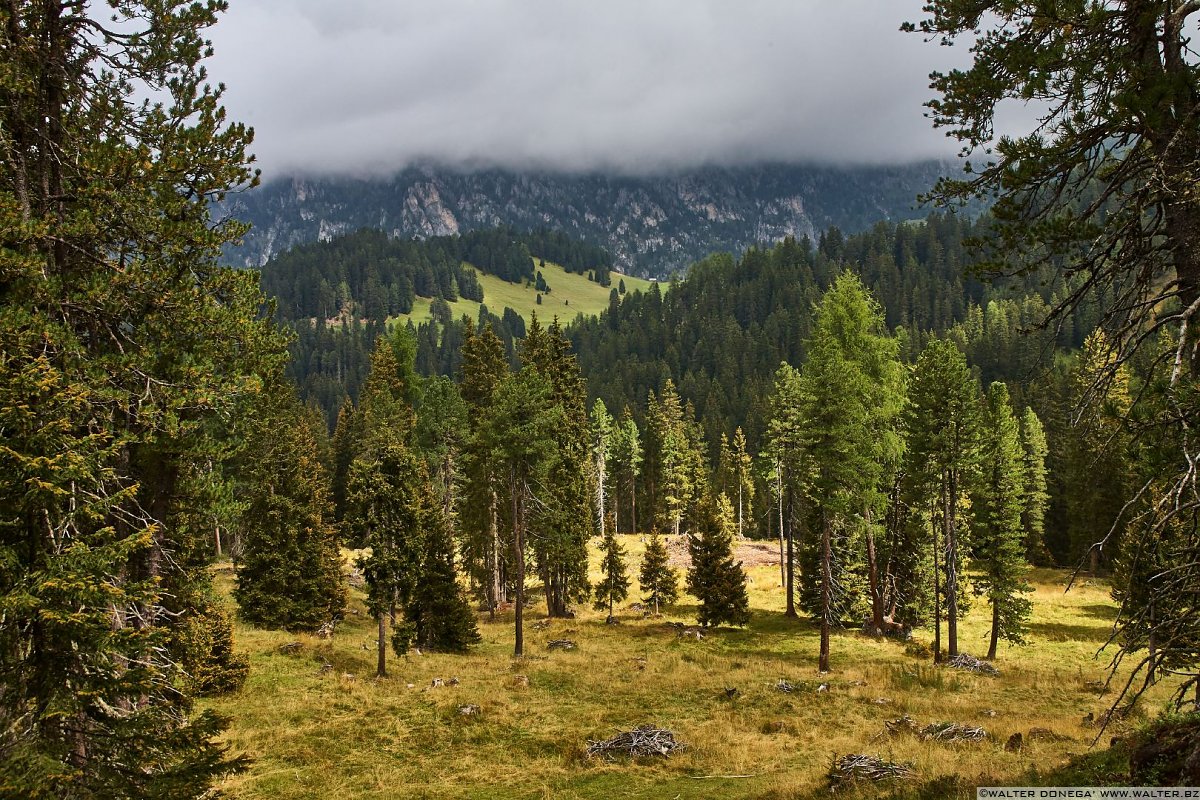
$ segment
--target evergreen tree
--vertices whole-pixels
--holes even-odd
[[[552,388],[548,380],[536,370],[526,367],[508,377],[497,387],[487,414],[481,424],[480,441],[501,484],[509,511],[510,534],[508,538],[512,553],[515,618],[514,656],[523,656],[523,621],[525,594],[525,568],[531,506],[545,501],[544,489],[559,452],[555,439],[564,424],[564,415],[560,406],[552,404]]]
[[[260,627],[310,631],[340,618],[347,597],[330,502],[329,478],[319,460],[316,445],[304,411],[289,386],[276,385],[259,408],[245,472],[245,491],[250,498],[239,525],[241,551],[235,562],[235,596],[241,618]]]
[[[1007,389],[1003,383],[995,382],[989,387],[981,427],[979,463],[980,473],[974,497],[973,555],[981,571],[977,588],[992,604],[992,625],[987,659],[995,659],[998,640],[1002,638],[1013,643],[1023,643],[1032,603],[1022,595],[1033,589],[1025,581],[1025,540],[1022,518],[1025,502],[1025,474],[1018,422],[1012,412]]]
[[[669,555],[665,543],[659,535],[657,531],[653,531],[645,549],[639,573],[639,581],[643,594],[643,602],[654,604],[655,615],[659,613],[662,606],[673,604],[678,598],[678,577],[675,570],[669,565]]]
[[[1071,374],[1070,389],[1073,400],[1072,421],[1065,445],[1066,496],[1069,512],[1068,533],[1072,548],[1072,560],[1078,564],[1086,563],[1092,576],[1109,564],[1120,546],[1120,537],[1110,538],[1110,531],[1120,531],[1118,519],[1131,492],[1132,480],[1128,438],[1122,423],[1131,406],[1128,369],[1112,364],[1116,357],[1105,334],[1097,330],[1088,337]]]
[[[279,364],[282,347],[262,315],[256,276],[218,266],[222,247],[245,231],[235,220],[214,221],[210,203],[254,182],[247,150],[252,132],[225,120],[220,89],[211,89],[201,62],[208,49],[203,35],[224,7],[223,3],[130,2],[100,11],[84,3],[9,3],[1,12],[4,42],[0,78],[0,299],[0,460],[0,692],[5,722],[0,733],[0,784],[11,797],[201,797],[218,774],[237,765],[213,739],[224,725],[212,713],[196,713],[182,673],[178,629],[202,612],[211,527],[179,526],[180,515],[196,500],[186,478],[223,453],[213,438],[226,435],[244,401]],[[139,96],[166,96],[163,104],[141,103]]]
[[[715,496],[705,493],[697,505],[697,530],[687,533],[692,565],[687,576],[687,590],[699,600],[697,622],[706,627],[727,623],[735,625],[747,625],[750,616],[745,574],[741,562],[734,561],[734,528],[732,507],[724,495]]]
[[[744,509],[753,503],[755,491],[752,469],[752,459],[748,450],[746,436],[740,426],[736,428],[733,440],[732,459],[732,478],[736,487],[737,501],[737,528],[739,538],[744,536]]]
[[[882,629],[883,595],[876,557],[874,530],[882,514],[903,447],[897,423],[904,401],[903,371],[897,359],[898,343],[885,333],[882,312],[856,277],[846,272],[839,276],[818,307],[807,360],[800,374],[800,418],[803,422],[803,451],[813,466],[803,474],[804,484],[821,537],[803,574],[806,578],[805,604],[821,621],[820,670],[828,671],[830,627],[856,612],[861,583],[855,576],[866,572],[874,628]],[[856,539],[865,540],[865,565]]]
[[[412,643],[425,650],[444,652],[465,652],[472,645],[481,641],[475,616],[459,584],[454,559],[454,549],[446,519],[432,494],[425,497],[424,550],[420,566],[419,579],[403,609],[406,625],[405,634],[411,631]]]
[[[615,531],[610,529],[604,535],[599,548],[602,555],[600,566],[602,578],[595,588],[595,609],[608,611],[608,619],[613,620],[614,604],[625,600],[628,595],[629,583],[626,568],[624,548],[616,538]]]
[[[619,423],[614,426],[610,456],[613,466],[614,479],[625,486],[629,498],[630,520],[628,532],[637,532],[636,499],[637,479],[641,473],[641,467],[643,458],[639,429],[627,406]],[[614,502],[614,516],[619,517],[619,502]]]
[[[780,535],[786,550],[783,560],[784,573],[782,583],[785,593],[785,616],[796,617],[795,554],[795,499],[809,466],[805,458],[804,439],[804,420],[801,415],[802,407],[802,385],[800,373],[788,364],[782,363],[776,372],[773,392],[771,396],[771,414],[767,434],[768,440],[767,455],[777,467],[776,471]]]
[[[697,457],[688,434],[688,427],[681,401],[672,380],[667,378],[660,396],[650,395],[647,413],[647,463],[654,471],[649,477],[653,510],[656,526],[668,529],[677,536],[680,532],[685,511],[695,495],[694,472],[688,467]]]
[[[601,537],[605,536],[606,506],[606,482],[608,474],[608,466],[613,443],[614,429],[614,422],[602,399],[598,399],[594,402],[591,417],[592,448],[596,481],[596,502],[598,511],[599,529]]]
[[[460,394],[475,425],[464,445],[463,472],[464,484],[459,515],[462,526],[462,551],[467,572],[482,590],[493,620],[497,606],[507,600],[510,560],[501,540],[499,491],[501,482],[488,443],[484,440],[482,420],[489,412],[496,390],[509,371],[502,342],[490,326],[483,325],[477,334],[469,320],[464,320],[465,336],[461,347]]]
[[[941,658],[942,597],[946,600],[944,615],[948,623],[948,650],[951,657],[957,654],[957,622],[965,612],[965,584],[962,580],[964,551],[969,541],[965,534],[963,499],[978,462],[979,390],[962,353],[949,341],[935,339],[930,342],[917,361],[911,378],[907,419],[907,472],[912,493],[909,506],[928,519],[934,556],[934,584],[935,661]]]
[[[1053,566],[1053,560],[1045,542],[1045,519],[1048,501],[1046,457],[1048,453],[1046,434],[1039,418],[1032,408],[1026,407],[1020,421],[1020,434],[1023,458],[1024,482],[1024,499],[1022,515],[1026,559],[1035,566],[1044,567]]]

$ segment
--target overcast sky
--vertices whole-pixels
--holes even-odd
[[[229,11],[211,34],[217,53],[208,66],[214,79],[226,82],[229,114],[256,127],[255,150],[268,178],[291,172],[384,174],[415,160],[571,170],[612,169],[633,172],[766,161],[877,163],[952,156],[958,149],[923,117],[929,70],[948,67],[966,57],[966,47],[944,48],[898,31],[901,21],[920,18],[919,0],[369,0],[231,0]]]

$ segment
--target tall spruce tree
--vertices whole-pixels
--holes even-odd
[[[981,426],[978,481],[973,494],[973,554],[979,569],[978,589],[992,605],[992,623],[987,657],[995,660],[999,638],[1018,644],[1023,643],[1032,604],[1023,595],[1033,589],[1025,580],[1025,539],[1022,516],[1025,505],[1025,474],[1018,422],[1012,412],[1007,388],[1004,383],[994,382],[988,389]]]
[[[468,319],[464,319],[465,335],[461,348],[460,393],[475,424],[464,446],[463,470],[464,484],[459,515],[462,528],[462,548],[466,571],[481,589],[493,620],[497,606],[507,600],[511,563],[508,549],[503,546],[500,527],[500,487],[501,481],[481,422],[489,412],[496,390],[509,372],[503,344],[490,326],[484,325],[477,333]]]
[[[0,784],[12,797],[196,797],[208,794],[214,776],[234,765],[212,739],[223,725],[213,714],[195,714],[171,631],[192,619],[206,571],[187,554],[212,551],[176,524],[177,513],[196,500],[183,478],[220,453],[211,442],[276,365],[280,346],[261,315],[257,276],[218,267],[221,248],[244,231],[232,218],[216,223],[209,210],[228,190],[251,184],[248,128],[225,121],[220,89],[211,89],[201,63],[210,50],[203,36],[225,4],[171,1],[90,8],[88,3],[8,3],[1,11],[0,96],[0,416],[3,444],[0,469],[0,682],[5,722],[0,728]],[[149,93],[163,102],[142,104],[136,97]]]
[[[614,429],[610,457],[613,464],[613,473],[617,481],[625,487],[629,501],[629,523],[628,532],[636,532],[637,526],[636,500],[637,480],[641,473],[643,456],[640,431],[627,406]],[[619,522],[619,492],[613,500],[614,515]]]
[[[934,558],[934,588],[935,660],[941,660],[941,618],[947,618],[949,655],[958,653],[957,624],[966,609],[965,583],[962,578],[967,541],[962,503],[977,466],[979,427],[979,389],[960,350],[949,341],[934,339],[922,352],[915,366],[909,386],[910,404],[906,415],[907,445],[906,469],[912,493],[909,505],[928,521]]]
[[[706,492],[697,503],[696,530],[688,532],[688,541],[692,564],[687,576],[687,590],[700,601],[696,617],[702,626],[716,626],[722,624],[747,625],[750,615],[745,573],[741,561],[734,561],[734,525],[731,504],[723,494],[715,496]]]
[[[235,558],[235,597],[241,618],[260,627],[312,631],[341,617],[347,592],[342,573],[330,494],[330,479],[318,457],[317,446],[303,408],[288,384],[276,383],[256,412],[242,490],[250,499],[239,523],[240,554]]]
[[[830,628],[858,611],[862,577],[865,573],[873,624],[882,629],[882,588],[876,559],[874,530],[886,507],[886,498],[903,449],[897,421],[904,404],[904,379],[896,341],[885,333],[882,311],[855,275],[842,273],[827,292],[817,308],[813,334],[808,344],[809,354],[800,375],[800,417],[803,423],[803,450],[813,466],[802,477],[812,507],[820,540],[809,551],[804,598],[809,611],[819,616],[821,623],[819,670],[830,670]]]
[[[653,603],[655,615],[659,613],[662,606],[673,604],[678,598],[678,577],[676,571],[670,566],[669,555],[665,543],[657,531],[653,531],[646,545],[639,573],[639,581],[642,591],[642,601],[648,603]]]
[[[601,579],[595,586],[595,609],[600,610],[607,610],[609,621],[614,619],[614,604],[625,600],[628,595],[629,583],[626,566],[624,548],[616,538],[615,531],[610,529],[604,535],[600,544],[601,560],[600,565]]]
[[[411,635],[411,642],[424,650],[460,653],[481,641],[475,616],[459,584],[450,529],[435,492],[426,492],[423,505],[423,538],[424,548],[419,569],[419,578],[404,607],[405,635]]]
[[[1053,566],[1053,559],[1045,543],[1045,520],[1049,499],[1046,461],[1048,453],[1048,447],[1045,430],[1039,418],[1032,408],[1026,407],[1020,421],[1020,425],[1024,478],[1024,498],[1022,516],[1026,559],[1035,566],[1044,567]]]
[[[745,507],[752,505],[755,494],[755,486],[752,470],[752,458],[748,450],[746,436],[740,426],[735,429],[731,454],[732,462],[731,477],[736,488],[737,504],[737,528],[739,538],[745,535]]]
[[[777,498],[781,540],[787,551],[783,558],[783,584],[785,595],[785,616],[797,617],[795,603],[796,592],[795,577],[796,545],[795,541],[796,509],[796,494],[802,490],[802,482],[810,465],[806,458],[807,452],[804,447],[805,422],[801,415],[803,390],[800,373],[784,362],[776,372],[773,392],[771,396],[771,415],[767,431],[769,456],[776,465]]]
[[[595,475],[591,463],[590,428],[586,406],[586,387],[575,358],[556,318],[544,332],[534,315],[521,348],[523,366],[542,374],[550,388],[549,402],[562,417],[562,425],[552,432],[557,452],[532,517],[535,533],[530,542],[545,589],[548,614],[552,617],[568,617],[570,602],[585,600],[590,594],[587,576],[588,560],[587,545],[592,529]]]

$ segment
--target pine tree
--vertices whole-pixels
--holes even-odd
[[[773,392],[771,396],[771,416],[768,425],[767,455],[776,466],[777,498],[781,538],[786,550],[783,560],[783,585],[785,593],[785,616],[797,617],[795,601],[796,596],[795,573],[796,548],[795,543],[795,498],[801,487],[801,481],[809,467],[803,442],[805,422],[801,416],[802,388],[800,373],[788,364],[782,363],[776,372]]]
[[[723,494],[715,497],[706,492],[697,505],[697,530],[687,533],[692,565],[687,577],[687,590],[699,600],[697,622],[706,627],[727,623],[735,625],[747,625],[750,616],[745,574],[741,562],[735,562],[733,552],[734,534],[733,512],[729,501]]]
[[[1022,513],[1026,559],[1035,566],[1044,567],[1053,566],[1053,559],[1045,543],[1045,518],[1049,499],[1046,462],[1048,448],[1045,431],[1039,418],[1032,408],[1026,407],[1020,422],[1020,434],[1023,458],[1024,480],[1024,505]]]
[[[608,466],[613,443],[614,429],[614,422],[602,399],[597,399],[593,405],[591,421],[592,448],[597,486],[596,491],[596,499],[600,536],[605,536],[607,488]]]
[[[957,621],[965,612],[965,582],[961,581],[964,553],[969,540],[963,518],[963,500],[978,461],[979,389],[960,350],[949,341],[936,339],[930,342],[917,361],[910,383],[910,401],[906,421],[908,444],[906,465],[912,493],[909,505],[928,520],[934,556],[934,585],[935,660],[941,659],[941,639],[942,597],[946,599],[945,614],[948,624],[948,650],[951,657],[957,654]]]
[[[608,611],[608,620],[613,620],[614,604],[625,600],[628,595],[629,583],[626,568],[624,548],[616,538],[615,531],[610,529],[605,533],[600,545],[600,549],[602,556],[600,566],[602,577],[595,587],[595,609]]]
[[[0,733],[0,784],[8,795],[27,797],[195,797],[207,794],[216,775],[236,765],[213,740],[223,723],[211,713],[196,713],[182,669],[179,629],[203,611],[211,526],[180,524],[196,497],[190,476],[230,453],[218,440],[229,436],[244,402],[280,364],[281,343],[262,314],[257,276],[219,267],[221,249],[245,230],[235,220],[215,221],[210,206],[230,190],[251,185],[248,128],[225,120],[220,90],[210,88],[201,62],[208,49],[204,36],[224,4],[126,2],[100,12],[84,3],[9,3],[1,12],[4,42],[0,80],[0,304],[0,427],[4,453],[0,476],[0,564],[0,685],[5,722]],[[141,104],[140,96],[166,96],[163,104]]]
[[[740,425],[735,430],[732,453],[732,478],[736,487],[737,501],[737,528],[739,538],[744,536],[744,511],[746,506],[752,505],[755,493],[755,486],[752,474],[752,459],[748,451],[746,437]]]
[[[678,577],[676,571],[669,565],[669,554],[665,544],[657,531],[653,531],[645,549],[639,573],[639,582],[643,592],[642,601],[654,604],[655,615],[659,613],[662,606],[673,604],[678,598]]]
[[[341,616],[346,596],[330,500],[329,478],[318,458],[317,448],[303,410],[286,385],[273,388],[273,397],[260,407],[243,491],[251,497],[240,523],[241,552],[235,561],[235,597],[241,618],[260,627],[311,631]]]
[[[1003,383],[995,382],[989,387],[981,427],[980,474],[974,495],[973,555],[981,571],[977,587],[992,604],[992,622],[988,658],[995,660],[998,640],[1002,638],[1013,643],[1023,643],[1032,603],[1021,595],[1033,590],[1025,581],[1025,540],[1022,522],[1025,494],[1025,474],[1018,422],[1012,412],[1007,389]]]
[[[460,653],[468,650],[470,646],[481,641],[475,616],[459,584],[454,561],[454,549],[446,519],[433,496],[426,496],[424,550],[419,570],[419,578],[409,600],[404,606],[404,614],[407,630],[411,630],[412,642],[424,650]]]

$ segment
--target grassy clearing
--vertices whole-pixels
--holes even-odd
[[[529,624],[545,617],[539,604],[527,616],[527,658],[512,659],[512,614],[481,623],[482,645],[467,657],[432,654],[393,659],[389,679],[374,679],[374,630],[356,594],[346,623],[332,642],[238,626],[237,645],[251,655],[252,673],[242,693],[207,703],[233,720],[227,739],[233,749],[256,759],[250,772],[227,779],[222,788],[233,798],[470,797],[506,798],[715,797],[791,798],[825,794],[823,776],[835,753],[864,752],[913,763],[923,781],[950,774],[993,785],[1010,782],[1088,750],[1097,729],[1082,724],[1082,716],[1108,708],[1087,682],[1104,678],[1105,659],[1094,659],[1116,611],[1102,583],[1086,583],[1063,595],[1066,572],[1036,570],[1032,644],[1001,649],[998,679],[935,668],[925,659],[908,655],[904,644],[843,632],[833,638],[833,673],[817,675],[817,630],[810,622],[784,619],[777,565],[750,567],[753,620],[746,630],[723,629],[700,641],[678,638],[666,621],[694,622],[693,607],[684,602],[656,620],[625,611],[620,625],[605,626],[604,613],[581,607],[577,620],[554,620],[542,631]],[[607,764],[584,758],[585,741],[648,722],[671,728],[690,749],[666,761]],[[993,735],[982,743],[954,746],[883,736],[884,722],[905,713],[924,723],[944,720],[981,725]],[[980,604],[960,629],[963,650],[985,651],[988,616]],[[1064,739],[1028,743],[1020,754],[1003,750],[1010,733],[1044,727]],[[566,637],[579,642],[575,652],[547,651],[548,640]],[[644,546],[639,536],[622,537],[635,565]],[[456,708],[469,702],[483,708],[479,718],[460,717]],[[299,639],[304,646],[298,655],[281,655],[279,645]],[[227,590],[232,572],[226,563],[217,568],[218,585]],[[773,687],[781,677],[800,687],[787,695]],[[460,685],[432,688],[432,679],[458,677]],[[1145,708],[1153,714],[1164,694],[1156,694]],[[732,701],[724,697],[726,687],[740,690]]]
[[[568,272],[560,265],[546,261],[543,266],[537,266],[540,262],[535,257],[534,262],[537,270],[542,272],[551,292],[543,296],[541,305],[537,304],[537,292],[532,285],[510,283],[492,275],[477,272],[484,294],[484,303],[493,314],[501,315],[505,307],[511,307],[527,321],[533,312],[547,322],[556,315],[564,324],[580,314],[591,316],[597,315],[608,307],[610,291],[623,279],[627,292],[647,289],[652,281],[623,275],[613,271],[611,286],[605,287],[588,280],[586,276]],[[415,299],[412,313],[392,318],[402,323],[411,319],[415,325],[430,319],[431,298],[419,297]],[[455,320],[465,314],[473,320],[478,318],[480,303],[462,298],[449,304]]]

